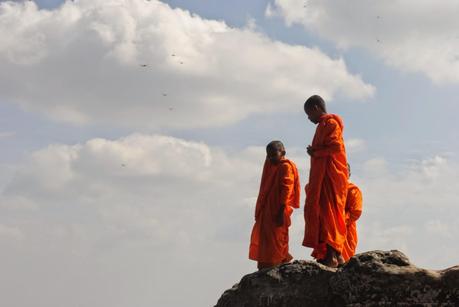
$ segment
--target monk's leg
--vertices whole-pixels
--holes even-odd
[[[337,257],[338,262],[338,266],[341,266],[345,264],[345,262],[344,257],[340,254],[338,254]]]
[[[291,258],[284,258],[286,259],[282,260],[280,264],[284,264],[291,263],[289,262],[293,259]]]
[[[292,258],[293,257],[287,257],[279,263],[274,263],[262,262],[258,262],[257,265],[258,270],[266,269],[267,268],[271,268],[278,265],[283,264],[291,263],[290,262]]]
[[[260,270],[273,267],[274,266],[276,265],[272,263],[262,262],[258,262],[257,265],[258,270]]]
[[[293,256],[289,253],[287,251],[287,254],[285,258],[281,261],[281,264],[289,263],[293,258]]]
[[[325,258],[323,262],[321,263],[329,267],[335,268],[338,267],[339,264],[338,259],[338,252],[333,248],[331,246],[327,245],[327,253]]]

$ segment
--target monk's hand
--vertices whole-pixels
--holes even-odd
[[[307,153],[312,157],[314,153],[314,150],[312,146],[310,144],[307,148]]]
[[[284,209],[285,205],[281,205],[281,207],[277,215],[276,220],[276,224],[279,228],[280,227],[284,225]]]

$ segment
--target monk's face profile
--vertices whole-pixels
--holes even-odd
[[[313,105],[309,107],[305,107],[305,113],[307,114],[308,118],[311,122],[315,124],[319,123],[320,118],[325,112],[322,110],[316,105]]]
[[[271,163],[276,164],[280,163],[280,161],[284,158],[285,154],[285,150],[283,148],[277,147],[275,148],[269,148],[267,151],[267,158]]]

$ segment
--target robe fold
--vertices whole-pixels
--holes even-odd
[[[289,253],[289,239],[288,228],[291,223],[290,217],[294,208],[299,208],[300,192],[300,185],[298,171],[295,164],[291,161],[287,159],[283,159],[279,164],[273,164],[267,159],[264,164],[259,193],[257,200],[255,212],[255,223],[252,230],[249,251],[249,258],[262,263],[274,265],[289,261],[293,258]],[[285,204],[283,212],[284,222],[282,226],[277,226],[277,218],[283,204]]]
[[[354,184],[349,182],[345,211],[345,218],[347,230],[346,239],[343,249],[342,254],[343,257],[346,262],[354,255],[358,241],[356,222],[361,215],[362,211],[362,194],[359,188]]]
[[[306,200],[304,209],[305,227],[305,233],[303,243],[304,246],[313,248],[312,256],[317,259],[325,259],[328,244],[341,254],[346,238],[345,208],[348,184],[348,175],[346,155],[343,137],[343,122],[339,116],[332,114],[325,114],[320,119],[311,145],[314,152],[311,158],[311,164],[309,178],[309,182],[306,188]]]

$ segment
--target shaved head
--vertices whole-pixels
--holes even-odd
[[[277,140],[273,140],[275,141],[271,141],[266,147],[266,149],[267,153],[279,150],[283,152],[285,152],[285,148],[282,142]]]
[[[278,164],[284,157],[286,153],[285,148],[282,142],[280,141],[272,141],[267,145],[266,149],[267,157],[271,163]]]
[[[304,105],[305,112],[308,108],[308,110],[312,109],[316,107],[320,109],[321,111],[326,112],[326,109],[325,102],[322,97],[321,97],[318,95],[313,95],[307,99]]]

